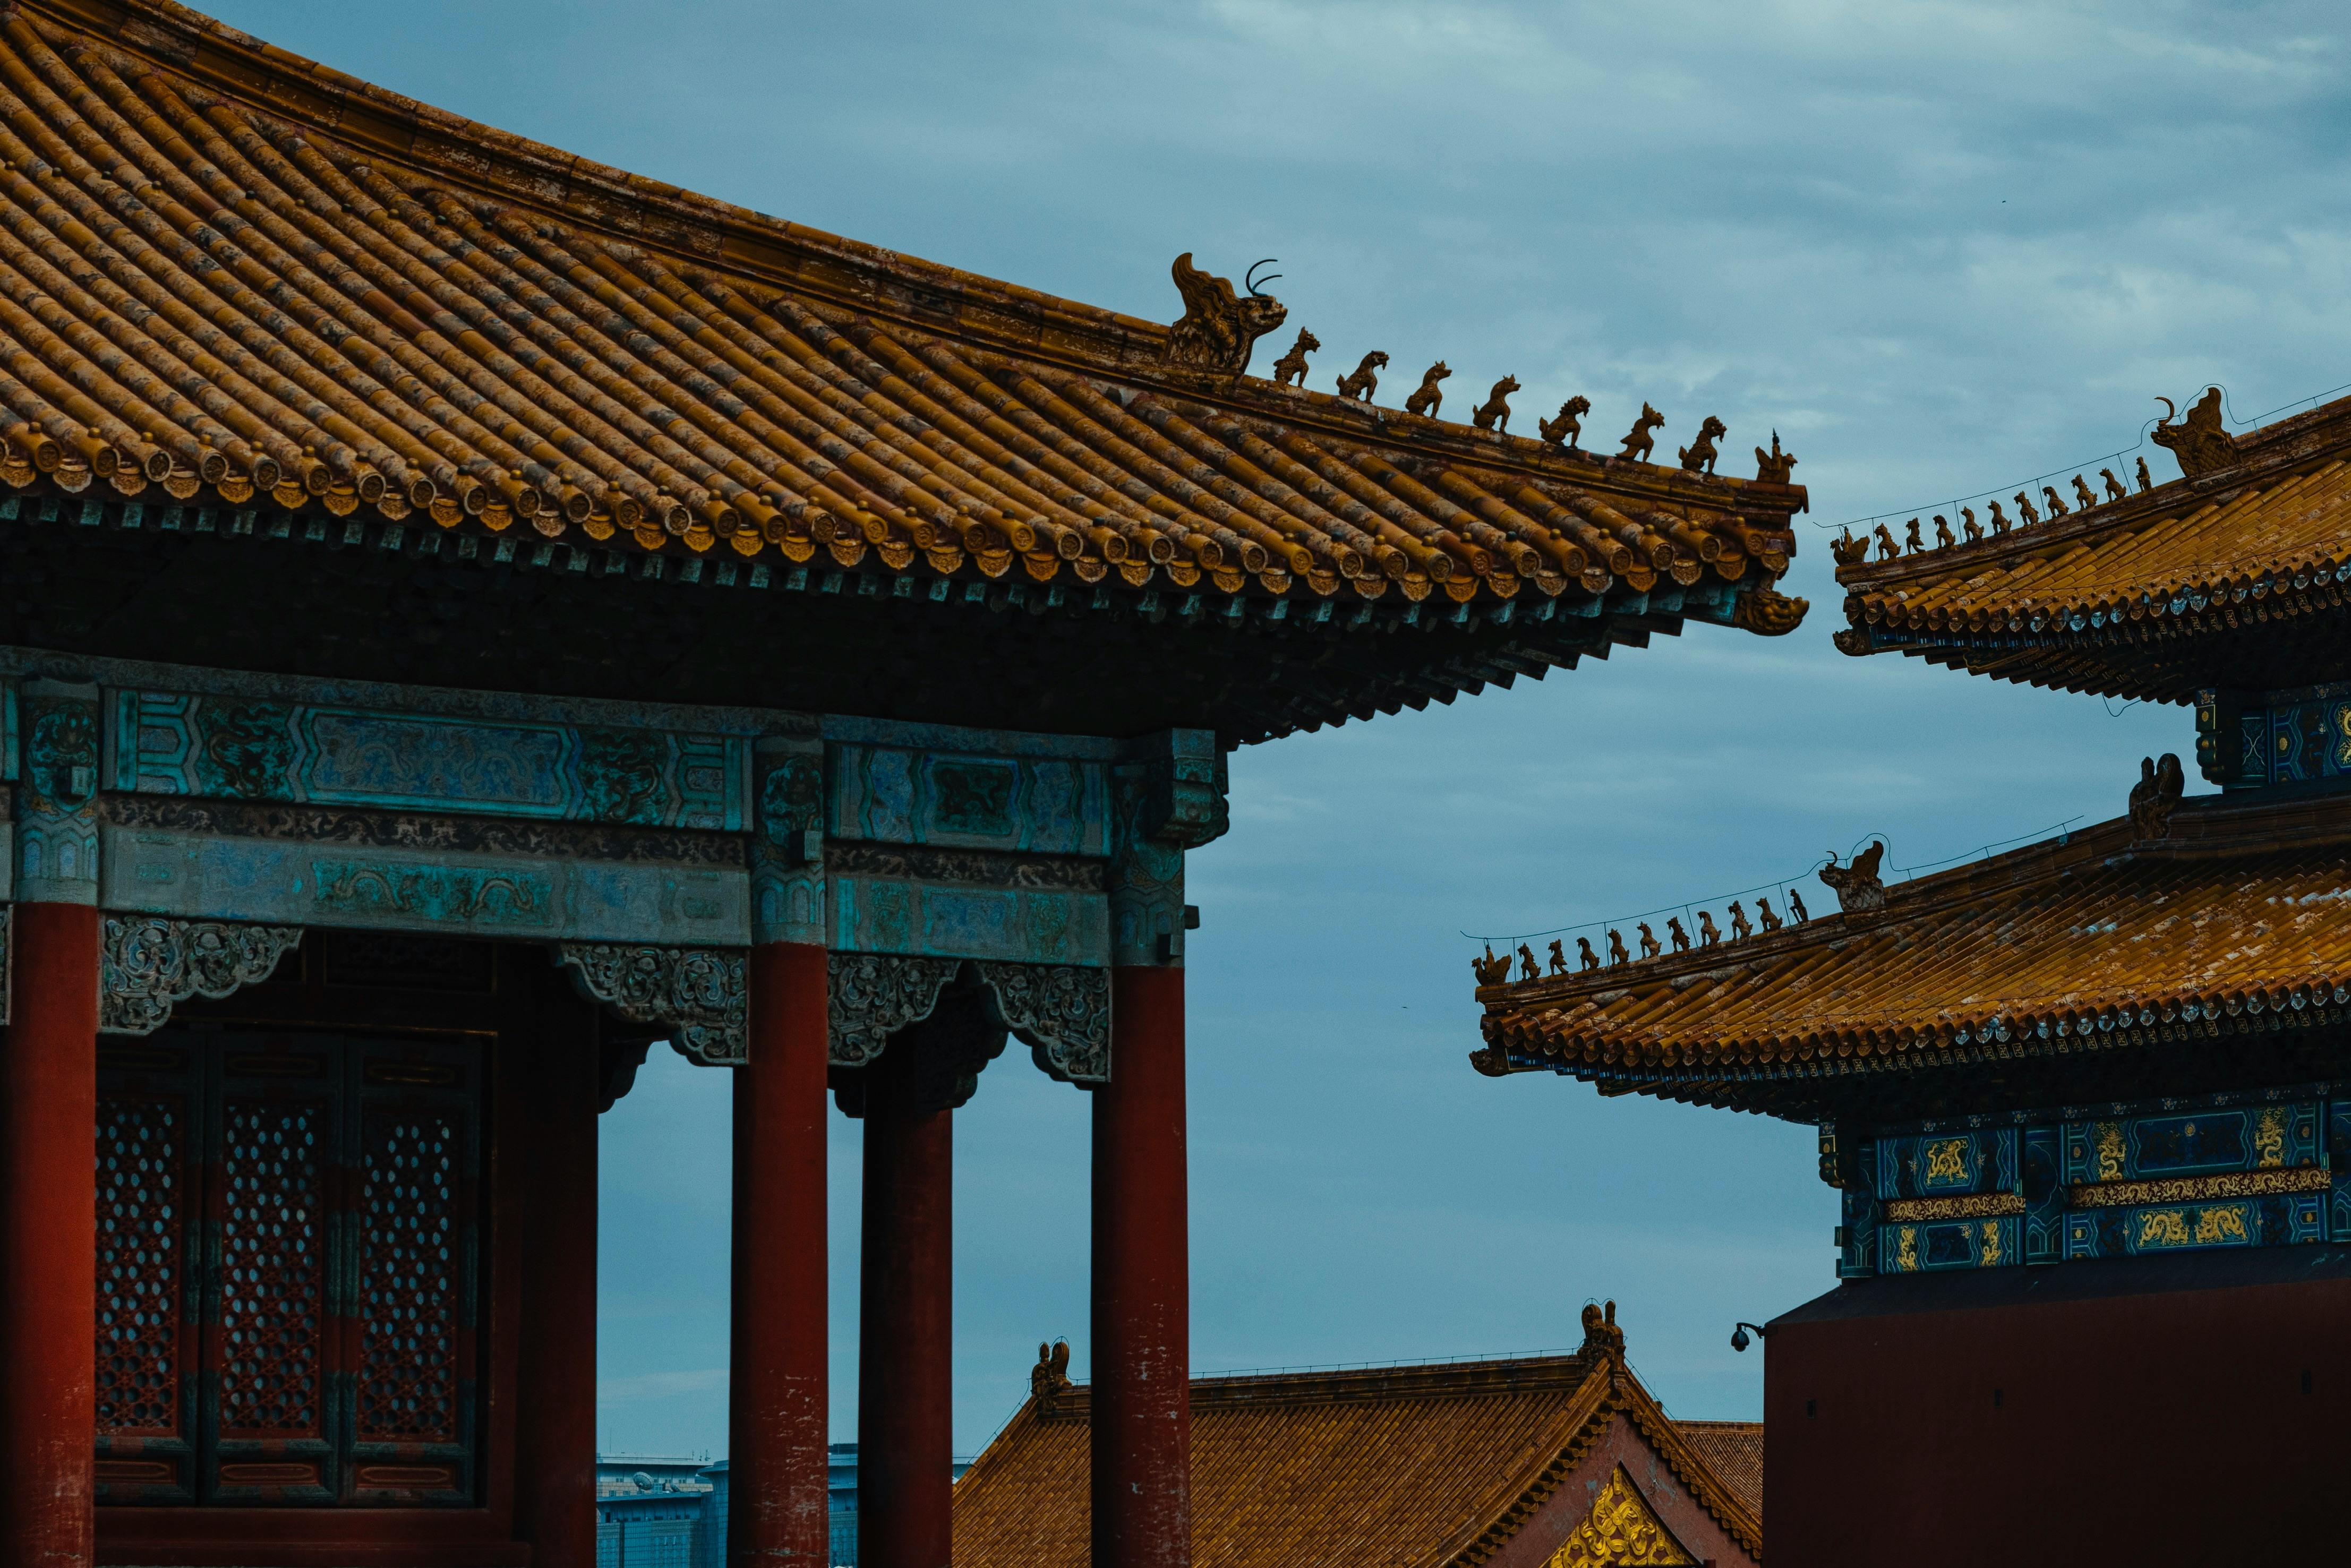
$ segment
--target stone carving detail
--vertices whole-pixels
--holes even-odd
[[[1737,595],[1733,607],[1733,624],[1742,629],[1768,636],[1785,635],[1800,625],[1809,609],[1809,601],[1803,598],[1784,596],[1771,589],[1746,591]]]
[[[99,1030],[106,1033],[147,1034],[167,1022],[174,1003],[199,995],[217,1000],[270,976],[287,951],[299,945],[302,928],[110,915],[105,920],[101,963]]]
[[[963,960],[896,955],[835,953],[829,954],[830,1064],[836,1067],[862,1067],[880,1056],[891,1034],[931,1015],[941,991],[962,966]]]
[[[1030,1047],[1037,1066],[1057,1081],[1102,1083],[1110,1078],[1111,989],[1109,971],[1099,967],[975,962],[976,974],[993,997],[996,1011],[1011,1033]]]
[[[1841,866],[1834,851],[1828,852],[1828,862],[1819,873],[1821,880],[1838,894],[1842,911],[1850,913],[1885,909],[1887,894],[1878,873],[1886,847],[1883,840],[1872,842],[1869,848],[1855,855],[1850,862]]]
[[[2166,753],[2159,761],[2143,757],[2140,780],[2129,792],[2127,810],[2136,841],[2160,841],[2169,836],[2171,816],[2182,795],[2184,785],[2183,768],[2178,755]]]
[[[1169,363],[1237,375],[1247,370],[1255,340],[1279,328],[1286,318],[1286,306],[1259,292],[1253,274],[1264,261],[1254,264],[1244,281],[1247,296],[1237,295],[1229,279],[1214,276],[1194,267],[1188,251],[1174,261],[1171,274],[1186,305],[1186,313],[1169,330],[1165,355]]]
[[[2157,398],[2167,409],[2168,419],[2156,424],[2149,434],[2154,442],[2173,451],[2185,476],[2191,478],[2235,465],[2240,460],[2235,438],[2222,427],[2222,392],[2214,385],[2190,408],[2184,421],[2179,419],[2177,407],[2167,398]]]
[[[558,962],[569,967],[580,992],[635,1022],[672,1030],[671,1043],[684,1054],[708,1066],[739,1065],[747,1060],[746,956],[741,950],[589,943],[560,943],[557,948]]]

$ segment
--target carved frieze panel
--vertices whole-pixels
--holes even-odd
[[[672,1043],[683,1053],[707,1065],[738,1065],[747,1060],[746,954],[739,950],[566,942],[557,947],[558,961],[568,967],[581,993],[635,1022],[672,1030]]]
[[[889,953],[1043,964],[1108,964],[1110,948],[1104,865],[1098,860],[865,843],[831,845],[826,856],[830,946],[839,951]]]
[[[223,999],[239,988],[266,978],[302,936],[300,927],[110,915],[105,919],[101,956],[99,1028],[105,1033],[147,1034],[168,1021],[173,1004],[194,996]]]
[[[115,758],[110,787],[122,791],[400,810],[441,809],[502,816],[736,831],[748,826],[748,743],[744,737],[632,727],[427,715],[256,697],[117,689],[108,695]]]
[[[741,946],[749,939],[749,878],[737,852],[734,864],[591,858],[588,852],[564,854],[560,831],[546,824],[538,831],[557,835],[543,855],[445,850],[350,840],[229,837],[196,826],[108,827],[102,836],[107,851],[102,900],[109,908],[175,916],[552,940],[638,942],[681,946]],[[571,831],[590,836],[612,831],[584,827]]]
[[[834,838],[1055,854],[1102,855],[1107,852],[1107,775],[1102,760],[1075,758],[1005,755],[922,746],[885,745],[857,741],[831,747],[828,831]]]

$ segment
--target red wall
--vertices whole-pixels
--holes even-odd
[[[1766,1342],[1766,1540],[1771,1560],[1792,1568],[2063,1563],[2351,1561],[2345,1501],[2351,1483],[2351,1251],[2300,1246],[2223,1258],[2088,1261],[1955,1276],[1855,1281],[1773,1323]]]

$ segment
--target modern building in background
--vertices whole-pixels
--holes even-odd
[[[724,1568],[727,1543],[728,1463],[695,1457],[600,1455],[597,1461],[598,1568]],[[854,1443],[831,1445],[828,1451],[828,1521],[833,1568],[855,1568],[858,1563],[858,1448]],[[973,1461],[961,1458],[953,1463],[953,1475],[959,1479]]]

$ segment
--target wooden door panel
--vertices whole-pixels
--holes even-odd
[[[192,1140],[203,1095],[189,1051],[143,1044],[102,1050],[97,1145],[96,1499],[104,1503],[184,1504],[195,1498],[197,1295],[193,1279],[199,1229],[194,1222],[195,1167]]]

